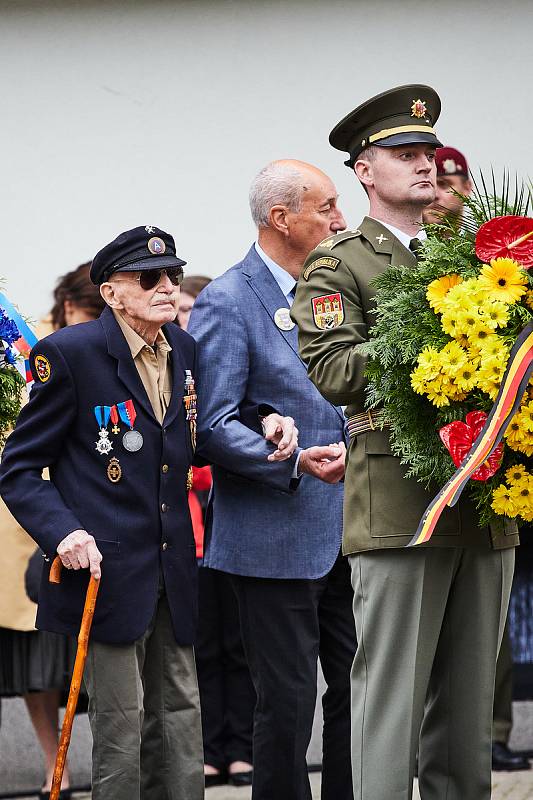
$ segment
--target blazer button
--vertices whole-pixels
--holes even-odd
[[[168,509],[168,505],[166,503],[162,503],[161,506],[161,510],[163,513],[167,511]]]
[[[168,546],[167,542],[163,542],[162,545],[162,550],[165,551],[166,551]]]
[[[166,474],[168,472],[169,468],[170,467],[166,464],[163,464],[161,468],[163,473]]]

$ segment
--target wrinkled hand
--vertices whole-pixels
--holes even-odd
[[[100,564],[102,560],[102,556],[97,547],[93,536],[83,530],[76,530],[67,535],[57,546],[57,552],[64,567],[68,569],[72,569],[76,570],[89,567],[91,576],[98,580],[101,576]]]
[[[298,468],[299,472],[303,472],[313,476],[327,483],[337,483],[344,477],[346,449],[344,442],[341,442],[327,446],[316,446],[306,449],[301,452]]]
[[[272,462],[277,462],[286,460],[292,456],[298,444],[298,430],[295,425],[294,420],[290,417],[284,417],[276,413],[273,413],[263,418],[262,423],[264,438],[277,446],[277,450],[268,456],[268,460]]]

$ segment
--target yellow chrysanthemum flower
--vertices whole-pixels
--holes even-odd
[[[533,477],[529,476],[526,476],[509,487],[510,496],[520,516],[524,516],[524,513],[531,514],[533,507]]]
[[[484,341],[479,348],[482,360],[489,358],[496,358],[505,360],[506,364],[509,354],[509,350],[503,339],[499,336],[495,334],[491,334]]]
[[[514,304],[524,295],[526,291],[527,279],[517,262],[508,258],[498,258],[491,260],[490,265],[483,265],[479,279],[480,284],[490,292],[490,296],[494,299],[505,303]]]
[[[426,297],[431,307],[438,313],[442,312],[443,306],[443,301],[450,289],[462,282],[462,278],[458,275],[454,273],[454,274],[447,275],[431,282],[428,286],[426,294]]]
[[[521,406],[519,410],[519,424],[528,432],[533,434],[533,401],[530,401]]]
[[[517,510],[514,499],[509,488],[503,484],[502,484],[493,491],[491,506],[495,513],[513,518],[517,515]]]
[[[515,414],[508,427],[504,435],[506,441],[510,448],[516,451],[521,452],[528,456],[533,456],[533,441],[530,433],[523,428],[520,423],[519,415]]]
[[[466,365],[458,369],[454,377],[454,380],[459,389],[465,392],[469,392],[476,386],[478,379],[478,375],[476,370],[472,365],[467,363]]]
[[[533,289],[531,289],[527,291],[524,299],[526,304],[529,308],[533,309]]]
[[[441,364],[440,355],[436,349],[431,347],[426,347],[419,355],[417,361],[420,368],[420,376],[423,376],[426,381],[435,379],[440,371]]]
[[[447,310],[442,313],[441,320],[441,326],[444,332],[453,337],[458,338],[462,337],[462,333],[456,329],[457,324],[456,319],[456,310]]]
[[[411,381],[411,386],[414,392],[418,394],[425,394],[427,390],[426,370],[419,365],[412,372],[410,377]]]
[[[483,348],[484,344],[489,341],[493,335],[488,327],[482,323],[481,323],[472,330],[468,335],[469,346],[478,351]]]
[[[523,465],[514,465],[507,470],[505,474],[506,479],[510,484],[514,484],[528,474],[527,471]]]
[[[456,374],[457,370],[465,366],[468,362],[467,352],[456,342],[449,342],[440,352],[441,369],[446,374],[452,377]]]
[[[493,330],[499,327],[504,327],[508,324],[509,314],[508,307],[506,304],[499,301],[495,301],[490,303],[486,303],[481,306],[479,312],[482,319],[487,326]]]

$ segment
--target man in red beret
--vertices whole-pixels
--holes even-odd
[[[456,221],[460,223],[463,211],[463,201],[454,192],[469,196],[472,190],[472,183],[469,177],[468,165],[466,159],[462,153],[453,147],[441,147],[436,150],[435,158],[437,169],[437,184],[435,200],[423,210],[423,221],[427,224],[439,224],[444,217],[451,221]]]

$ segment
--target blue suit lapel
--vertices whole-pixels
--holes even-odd
[[[296,325],[289,331],[280,330],[274,320],[275,312],[280,308],[288,308],[287,300],[270,271],[259,256],[253,245],[242,263],[242,272],[254,292],[270,317],[275,328],[295,353],[300,363],[307,373],[307,367],[300,357],[298,343],[298,329]],[[335,405],[331,404],[344,424],[345,420],[342,410]]]
[[[305,366],[300,358],[298,347],[298,335],[296,326],[287,331],[278,328],[274,320],[275,312],[281,308],[288,308],[287,300],[270,271],[259,256],[253,245],[243,262],[243,272],[250,286],[260,301],[271,320],[274,327],[292,349],[303,366]]]

